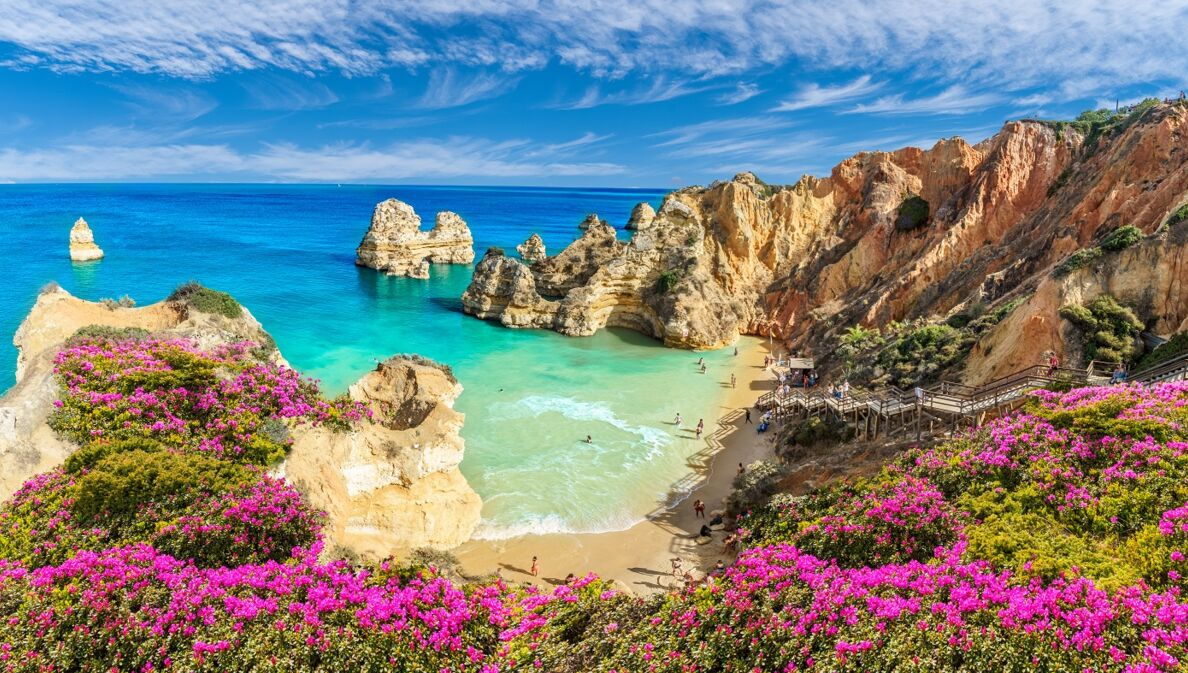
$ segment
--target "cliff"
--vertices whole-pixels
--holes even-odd
[[[347,433],[306,426],[295,429],[292,449],[281,469],[286,478],[329,515],[328,536],[340,546],[348,548],[364,559],[375,560],[421,547],[451,548],[467,540],[479,521],[481,501],[458,470],[465,449],[460,433],[464,416],[452,408],[463,387],[441,365],[403,355],[389,359],[350,387],[349,396],[372,409],[374,422],[363,431]]]
[[[1038,342],[994,336],[1025,323],[1058,322],[1059,302],[1096,291],[1134,295],[1140,319],[1153,329],[1174,332],[1184,314],[1174,271],[1156,270],[1160,290],[1136,296],[1146,277],[1133,255],[1174,270],[1179,253],[1178,234],[1164,235],[1128,255],[1104,257],[1098,269],[1113,280],[1090,281],[1083,292],[1070,289],[1082,275],[1056,281],[1051,269],[1075,251],[1092,246],[1122,225],[1134,226],[1152,236],[1188,198],[1188,107],[1182,101],[1140,106],[1097,122],[1013,121],[976,146],[956,137],[940,141],[931,148],[861,153],[838,164],[826,178],[805,176],[792,185],[772,186],[745,172],[726,182],[670,192],[656,214],[643,203],[631,214],[632,241],[613,241],[613,233],[594,226],[562,253],[526,268],[512,260],[489,257],[480,264],[463,300],[466,311],[513,327],[542,327],[580,336],[612,324],[631,327],[678,347],[711,348],[727,344],[738,332],[781,337],[789,348],[828,362],[846,329],[857,325],[877,327],[904,320],[940,321],[954,315],[1012,306],[1009,317],[982,337],[998,347],[972,349],[966,376],[972,382],[1007,368],[1033,363],[1045,348],[1065,352],[1052,334]],[[1117,289],[1129,283],[1137,289],[1129,293]]]
[[[426,231],[421,229],[421,219],[410,205],[394,199],[389,199],[378,204],[373,212],[370,226],[357,249],[356,265],[372,268],[390,274],[424,279],[429,277],[429,263],[468,264],[474,261],[473,238],[464,220],[455,213],[444,211],[437,214],[434,227]]]
[[[348,433],[301,425],[291,428],[292,448],[281,468],[313,507],[328,512],[327,542],[365,556],[384,556],[422,546],[453,547],[468,538],[478,519],[481,502],[457,469],[465,448],[459,434],[463,417],[450,407],[462,388],[439,366],[406,359],[389,360],[350,388],[351,397],[372,406],[377,422],[366,422]],[[17,383],[0,400],[0,499],[6,499],[28,478],[57,466],[78,447],[54,434],[46,422],[60,393],[52,361],[64,342],[81,328],[91,326],[143,330],[154,335],[192,339],[202,350],[245,340],[271,345],[273,341],[245,308],[234,318],[198,310],[183,299],[171,299],[140,308],[112,308],[78,299],[54,284],[40,295],[13,339],[18,349]],[[285,364],[278,350],[265,348],[270,361]]]
[[[533,233],[528,239],[516,247],[517,252],[525,263],[530,265],[547,258],[547,251],[543,240],[538,234]]]
[[[69,251],[71,260],[76,262],[81,261],[88,261],[101,259],[104,255],[103,251],[94,241],[94,235],[87,222],[81,216],[72,226],[69,237]]]

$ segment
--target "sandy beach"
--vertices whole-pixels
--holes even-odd
[[[769,455],[772,435],[756,433],[755,426],[745,423],[745,410],[753,405],[757,397],[774,386],[771,376],[762,365],[768,350],[766,343],[742,347],[732,366],[715,372],[725,392],[717,421],[698,452],[689,458],[686,477],[671,486],[667,502],[659,503],[644,519],[627,530],[601,533],[529,535],[503,540],[472,540],[453,550],[467,574],[481,575],[499,571],[505,579],[549,585],[563,582],[567,574],[583,575],[591,571],[603,578],[620,582],[638,594],[667,590],[673,584],[670,559],[677,557],[684,559],[683,568],[709,569],[720,559],[729,563],[732,557],[722,553],[724,533],[715,531],[712,543],[696,545],[695,536],[712,511],[722,508],[722,500],[729,495],[739,462],[746,464]],[[696,517],[691,503],[698,498],[706,503],[706,519]],[[539,557],[539,575],[535,578],[528,572],[533,556]],[[728,388],[731,372],[738,378],[736,388]],[[692,420],[685,418],[685,425],[691,427]],[[757,423],[759,414],[751,412]]]

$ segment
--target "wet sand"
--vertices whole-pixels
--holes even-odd
[[[771,374],[762,367],[767,344],[741,348],[732,369],[722,369],[720,385],[727,386],[716,426],[708,423],[701,450],[689,458],[687,476],[671,487],[667,502],[661,503],[642,521],[626,530],[602,533],[529,535],[503,540],[472,540],[454,550],[466,574],[483,575],[499,571],[506,580],[532,582],[545,586],[561,583],[569,572],[579,576],[592,572],[607,580],[617,580],[636,593],[651,593],[672,588],[671,558],[683,558],[683,568],[708,570],[719,560],[729,563],[733,556],[723,553],[724,532],[715,531],[711,542],[702,546],[695,543],[696,533],[729,494],[740,462],[745,465],[770,455],[772,434],[757,434],[754,424],[745,424],[745,412],[759,396],[775,387]],[[692,504],[697,498],[706,502],[706,519],[696,518]],[[533,578],[528,572],[533,556],[539,557],[540,576]],[[731,372],[737,377],[737,388],[728,388]],[[757,423],[760,415],[752,409],[753,420]]]

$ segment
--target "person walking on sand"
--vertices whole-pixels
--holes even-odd
[[[697,438],[699,439],[704,430],[704,420],[700,418],[696,428],[695,433]]]
[[[730,384],[732,389],[736,387],[736,375],[732,373],[730,379]]]
[[[538,556],[533,556],[530,568],[530,574],[534,577],[538,576],[539,571],[538,560]]]
[[[705,518],[705,506],[703,501],[699,499],[696,499],[693,504],[696,519],[697,518]]]
[[[753,423],[750,410],[749,408],[745,410],[745,423],[749,424]]]
[[[677,427],[679,429],[683,422],[682,415],[678,412],[675,417],[674,423]]]

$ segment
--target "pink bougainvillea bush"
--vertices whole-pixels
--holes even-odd
[[[1029,407],[953,441],[913,452],[872,479],[831,486],[800,498],[781,497],[743,519],[747,545],[733,565],[702,584],[641,600],[589,576],[546,591],[512,587],[498,580],[450,581],[434,568],[383,563],[369,568],[320,560],[319,518],[290,486],[260,471],[253,442],[269,423],[353,421],[351,408],[318,401],[284,372],[241,378],[256,367],[231,350],[204,353],[190,345],[155,342],[117,349],[97,343],[59,358],[68,388],[62,431],[91,439],[64,467],[33,479],[0,510],[0,671],[405,671],[421,673],[518,671],[647,673],[837,671],[1048,671],[1150,673],[1181,670],[1188,640],[1188,605],[1183,596],[1188,549],[1187,385],[1099,388],[1039,394]]]

